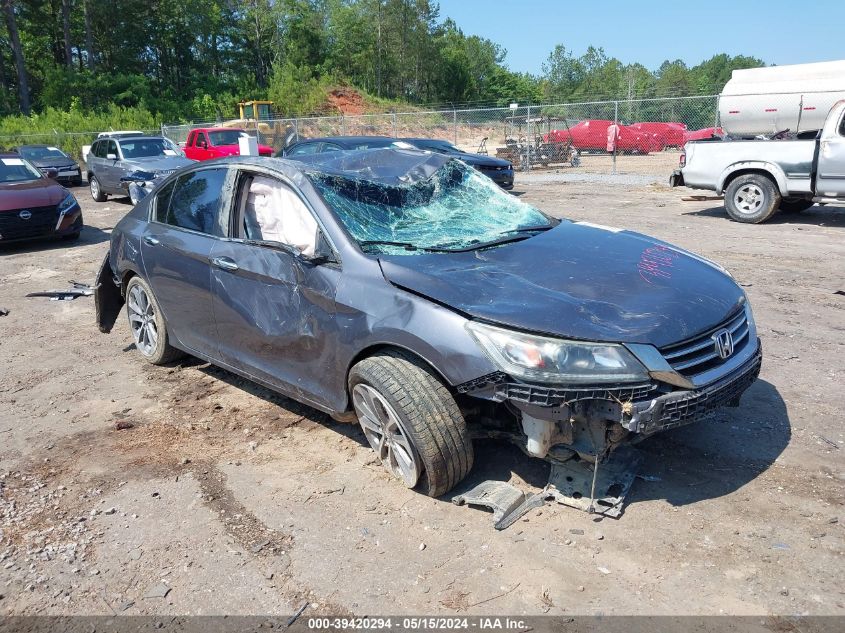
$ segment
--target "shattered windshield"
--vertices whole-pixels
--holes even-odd
[[[417,254],[428,251],[447,251],[468,250],[525,238],[556,225],[556,221],[550,219],[538,210],[503,191],[491,180],[460,161],[451,160],[435,171],[429,178],[406,185],[379,184],[368,180],[317,172],[309,175],[329,206],[334,210],[353,237],[365,251],[392,254]]]

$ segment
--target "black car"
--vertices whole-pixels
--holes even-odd
[[[79,164],[59,148],[47,145],[34,144],[19,146],[15,150],[19,155],[46,175],[47,170],[55,170],[56,174],[54,179],[65,185],[81,186],[82,178]]]
[[[276,157],[294,158],[306,155],[335,151],[343,151],[384,148],[392,145],[397,139],[384,136],[340,136],[338,137],[325,137],[300,140],[277,153]]]
[[[477,169],[505,189],[509,190],[513,188],[514,180],[513,166],[509,161],[481,154],[464,152],[448,141],[424,138],[402,138],[397,142],[405,143],[416,148],[434,152],[456,158]]]
[[[334,151],[357,150],[392,147],[416,148],[456,158],[475,168],[505,189],[509,190],[513,188],[514,178],[513,165],[508,161],[484,155],[464,152],[447,141],[422,138],[394,138],[383,136],[341,136],[308,139],[300,141],[277,153],[277,157],[296,158],[302,156]]]

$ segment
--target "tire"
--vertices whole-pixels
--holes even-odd
[[[158,304],[148,284],[138,276],[130,278],[126,291],[126,311],[136,348],[150,364],[159,365],[167,364],[184,356],[183,352],[170,345],[165,322]]]
[[[76,231],[76,232],[62,236],[62,239],[66,241],[76,241],[80,238],[81,232],[82,231]]]
[[[775,212],[781,203],[781,196],[777,186],[771,178],[762,174],[752,173],[739,175],[729,183],[725,191],[725,207],[730,217],[737,222],[758,224],[768,220]]]
[[[105,202],[108,198],[107,194],[103,193],[101,186],[97,178],[92,174],[89,178],[89,186],[91,193],[93,199],[97,202]]]
[[[358,362],[350,371],[349,387],[355,411],[367,439],[389,471],[406,485],[432,497],[442,496],[464,478],[472,467],[474,456],[472,442],[464,419],[450,391],[421,361],[406,353],[397,350],[382,352]],[[412,458],[412,464],[402,467],[403,456]],[[382,441],[389,434],[393,442]]]
[[[814,204],[814,201],[800,198],[783,198],[779,206],[779,210],[786,212],[800,212],[811,208]]]
[[[71,185],[73,187],[78,187],[82,186],[83,182],[82,178],[80,177],[72,180]]]

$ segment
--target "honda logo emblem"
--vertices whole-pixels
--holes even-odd
[[[726,329],[721,329],[712,336],[716,353],[722,360],[726,359],[734,353],[734,343],[732,335],[730,331]]]
[[[29,220],[32,216],[32,215],[31,211],[27,210],[21,210],[18,215],[23,220]]]

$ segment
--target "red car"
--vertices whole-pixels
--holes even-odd
[[[685,142],[686,125],[682,123],[672,122],[640,122],[629,125],[629,127],[642,133],[653,134],[660,138],[664,146],[680,148]]]
[[[11,241],[48,237],[62,237],[69,240],[77,239],[83,227],[82,211],[74,195],[53,179],[57,173],[55,169],[48,169],[49,178],[17,154],[0,154],[0,244]]]
[[[709,127],[698,130],[686,132],[685,134],[684,143],[693,140],[702,140],[716,137],[720,137],[724,135],[724,130],[720,128]]]
[[[198,161],[206,160],[240,154],[239,145],[239,138],[249,136],[245,130],[234,128],[219,128],[198,128],[191,131],[188,136],[184,149],[185,157]],[[259,155],[268,157],[273,155],[273,148],[268,146],[259,144],[258,149]]]
[[[544,142],[563,142],[571,140],[573,146],[580,151],[608,151],[608,128],[615,123],[610,120],[587,120],[580,122],[566,130],[554,130],[544,136]],[[619,126],[616,146],[618,151],[645,154],[663,150],[663,143],[656,135],[640,132],[628,126]]]

